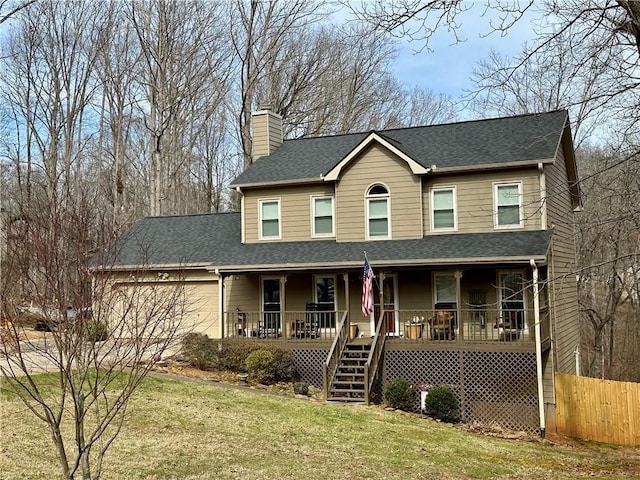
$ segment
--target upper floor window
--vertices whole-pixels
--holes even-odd
[[[325,196],[321,197],[312,197],[313,232],[314,237],[334,236],[334,206],[333,197],[329,196]]]
[[[506,183],[504,184],[494,184],[495,220],[495,228],[515,228],[523,226],[522,191],[522,183]]]
[[[280,222],[280,199],[270,199],[268,200],[260,200],[259,203],[260,225],[260,239],[281,239]]]
[[[435,188],[431,190],[431,203],[432,207],[431,224],[432,230],[449,231],[455,231],[457,228],[456,201],[456,191],[455,187],[446,187],[444,188]]]
[[[367,239],[387,239],[391,237],[390,222],[390,201],[388,189],[383,185],[379,184],[375,184],[368,189],[366,197],[367,231]]]

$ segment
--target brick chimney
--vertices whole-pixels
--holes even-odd
[[[252,113],[252,162],[263,156],[272,154],[283,142],[283,136],[282,117],[268,108],[264,108]]]

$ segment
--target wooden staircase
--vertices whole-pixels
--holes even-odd
[[[371,342],[356,341],[351,343],[346,344],[341,356],[336,372],[330,386],[327,401],[357,403],[366,403],[365,392],[366,392],[365,381],[365,365],[369,356],[371,348]]]

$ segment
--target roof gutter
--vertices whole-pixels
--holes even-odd
[[[324,183],[324,175],[320,175],[317,177],[305,178],[299,179],[285,180],[281,180],[262,182],[243,183],[235,184],[237,183],[230,184],[230,188],[234,188],[237,189],[242,188],[261,187],[284,186],[299,185],[313,183]]]
[[[142,270],[146,271],[153,270],[197,270],[206,269],[210,271],[211,263],[190,263],[178,264],[173,263],[169,264],[139,264],[98,266],[92,267],[91,270],[93,273],[98,272],[115,272],[138,271]]]
[[[446,173],[469,172],[490,169],[494,170],[505,169],[509,169],[523,167],[530,167],[537,166],[540,164],[553,164],[556,159],[537,159],[533,160],[530,160],[514,162],[494,163],[470,166],[450,167],[443,167],[439,166],[437,172],[438,174]]]
[[[376,260],[375,265],[379,267],[408,267],[431,266],[472,265],[511,264],[526,265],[530,263],[531,257],[495,257],[479,258],[423,259],[383,260]],[[307,270],[313,269],[318,270],[324,270],[340,268],[362,268],[362,261],[348,261],[346,262],[297,263],[276,264],[264,265],[265,264],[219,266],[220,270],[226,272],[272,272],[286,270],[290,271]],[[539,262],[544,264],[546,259],[546,255],[541,255],[534,258]],[[207,270],[213,270],[217,267],[209,266]]]

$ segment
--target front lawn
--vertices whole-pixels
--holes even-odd
[[[640,474],[640,450],[577,444],[562,446],[544,442],[507,440],[470,433],[462,428],[436,422],[419,416],[385,410],[379,407],[343,406],[198,383],[151,378],[145,381],[130,405],[129,418],[106,460],[104,479],[287,479],[346,478],[388,479],[515,478],[533,479],[604,478],[637,478]],[[48,432],[15,398],[3,394],[0,412],[0,477],[7,480],[57,478],[58,469]]]

